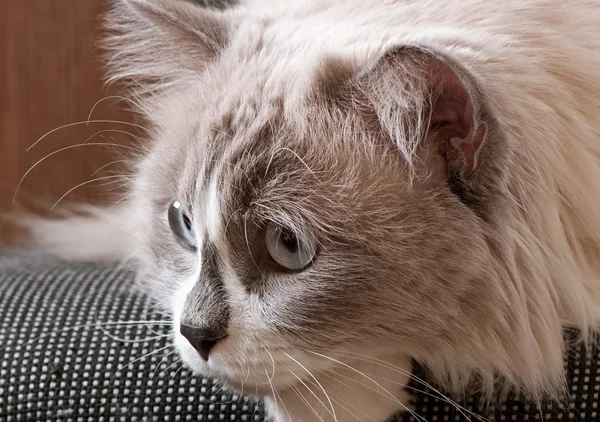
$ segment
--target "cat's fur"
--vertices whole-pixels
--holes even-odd
[[[585,342],[599,320],[600,297],[600,1],[519,0],[307,1],[247,0],[226,11],[206,10],[179,0],[121,0],[109,18],[111,80],[128,80],[133,97],[150,124],[148,152],[137,164],[127,199],[109,211],[95,210],[95,216],[33,225],[34,236],[64,257],[129,259],[136,265],[143,281],[173,316],[176,346],[187,365],[200,373],[267,398],[267,408],[276,421],[326,420],[384,420],[407,403],[404,387],[412,358],[421,362],[447,387],[459,392],[472,382],[489,394],[501,382],[538,397],[560,392],[564,382],[562,325],[580,327]],[[257,270],[253,257],[261,246],[261,228],[269,220],[317,237],[321,249],[314,263],[303,272],[288,274]],[[207,364],[177,331],[181,318],[200,324],[225,309],[229,336],[215,347]],[[167,224],[167,207],[172,199],[179,200],[192,217],[200,248],[197,255],[177,244]],[[469,142],[484,141],[478,150],[455,142],[457,132]],[[451,135],[435,124],[438,118],[451,123]]]

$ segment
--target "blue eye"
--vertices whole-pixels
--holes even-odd
[[[273,223],[269,223],[266,228],[266,243],[267,249],[272,259],[287,270],[296,271],[304,269],[311,263],[315,256],[317,248],[317,243],[314,237],[310,236],[306,242],[300,241],[293,232],[285,228],[277,226]]]
[[[192,226],[192,222],[183,210],[180,202],[175,200],[170,203],[168,213],[168,221],[171,229],[179,241],[186,247],[193,250],[197,250],[198,247],[196,237]]]

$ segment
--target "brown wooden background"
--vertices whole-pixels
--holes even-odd
[[[131,127],[126,125],[97,123],[81,124],[58,130],[45,138],[28,153],[25,149],[47,132],[65,125],[86,121],[94,104],[104,97],[116,94],[116,89],[103,89],[103,74],[98,46],[101,34],[101,16],[105,8],[105,0],[0,0],[0,212],[13,208],[13,199],[18,182],[30,167],[45,155],[64,147],[81,143],[100,130],[111,129],[130,131]],[[108,148],[97,146],[85,146],[71,149],[55,154],[34,168],[27,176],[16,197],[17,203],[33,202],[48,208],[63,194],[76,185],[91,179],[94,172],[109,162],[114,155]],[[92,119],[132,121],[125,102],[112,99],[101,102],[94,111]],[[107,190],[98,182],[80,187],[68,195],[64,200],[101,199]],[[124,143],[129,136],[104,131],[87,142],[113,142]],[[110,175],[119,166],[113,165],[102,170],[93,177]]]

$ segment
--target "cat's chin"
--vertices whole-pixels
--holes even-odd
[[[274,371],[274,366],[271,361],[258,363],[252,359],[245,363],[239,362],[236,358],[228,359],[226,352],[220,351],[211,354],[208,361],[203,360],[198,353],[187,341],[184,337],[176,333],[175,335],[174,344],[184,365],[197,375],[213,379],[233,390],[249,395],[263,396],[272,392],[272,388],[281,388],[289,386],[293,380],[297,380],[292,374],[285,371]]]
[[[239,394],[260,398],[269,395],[273,392],[269,379],[263,374],[263,379],[256,379],[259,377],[251,377],[247,374],[239,377],[230,375],[230,371],[223,371],[210,366],[210,364],[195,359],[187,360],[180,351],[184,365],[196,375],[212,379],[227,388]],[[280,383],[274,388],[281,388],[281,381]],[[273,374],[267,374],[270,376]]]

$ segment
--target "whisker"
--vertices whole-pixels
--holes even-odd
[[[126,339],[115,336],[107,331],[104,327],[98,325],[98,329],[105,335],[111,339],[123,343],[140,343],[152,341],[171,336],[171,334],[162,334],[152,337],[141,339]]]
[[[332,415],[333,418],[334,414],[327,408],[327,406],[313,391],[298,375],[291,371],[289,371],[308,391],[309,392],[313,395],[322,406],[326,409],[328,413]]]
[[[318,413],[299,390],[298,388],[293,385],[290,385],[290,387],[298,396],[304,403],[313,413],[321,422],[325,422],[322,417],[320,417]],[[299,379],[294,373],[290,371],[291,374],[295,376]]]
[[[357,381],[348,376],[343,375],[333,371],[325,370],[327,371],[319,371],[318,373],[322,376],[324,376],[334,380],[338,383],[352,390],[355,388],[341,381],[336,377],[342,377],[357,383],[361,385],[371,389],[374,391],[377,391],[371,387]],[[328,372],[336,373],[335,374],[336,376],[333,375]]]
[[[245,384],[247,381],[249,377],[250,373],[250,369],[248,366],[247,370],[247,374],[246,377],[242,383],[241,384],[241,396],[245,395],[244,394],[244,388]]]
[[[342,404],[343,403],[352,408],[365,415],[370,421],[377,422],[364,411],[352,405],[348,402],[343,400],[338,396],[332,393],[329,393],[331,400],[337,404],[353,416],[359,420],[362,420],[359,417]],[[354,391],[354,388],[345,383],[344,383],[337,378],[331,375],[324,371],[319,371],[319,375],[325,376],[340,384],[344,385]],[[369,386],[363,383],[358,383],[361,385],[377,393],[381,394],[382,393]],[[353,380],[349,377],[338,374],[346,378]],[[352,381],[357,382],[356,379]]]
[[[96,132],[92,135],[90,136],[83,142],[81,143],[85,144],[96,136],[100,134],[109,132],[110,133],[118,133],[123,134],[134,137],[136,140],[140,141],[143,139],[136,135],[126,131],[115,129],[105,129]]]
[[[422,394],[429,396],[447,403],[451,405],[457,409],[468,421],[472,421],[469,417],[460,410],[463,410],[482,421],[492,422],[487,419],[462,406],[450,399],[444,396],[435,395],[424,390],[419,389],[394,380],[389,379],[385,377],[379,376],[372,374],[367,374],[375,378],[380,379],[394,384],[403,386],[403,387]],[[367,388],[373,389],[363,384]],[[338,374],[339,377],[344,375]]]
[[[273,385],[270,379],[267,371],[265,367],[265,373],[267,377],[268,380],[269,378],[269,383],[273,396],[273,397],[275,404],[275,414],[278,415],[279,415],[278,403],[277,398],[275,394],[275,390]]]
[[[131,161],[129,160],[114,160],[116,161],[109,162],[109,163],[102,166],[92,173],[90,177],[93,177],[102,170],[114,164],[121,163],[131,163]]]
[[[217,383],[217,384],[213,386],[213,388],[217,386],[219,386],[220,387],[213,392],[211,392],[212,395],[216,397],[217,394],[223,391],[224,391],[225,386],[223,384],[219,383]],[[216,402],[212,402],[216,404],[218,402],[218,398]],[[232,402],[231,400],[228,402],[226,403],[230,403]]]
[[[275,388],[275,393],[277,397],[281,402],[282,405],[288,417],[288,421],[292,421],[292,419],[288,410],[278,391]],[[295,410],[291,405],[289,406],[293,409],[291,410]]]
[[[109,176],[105,176],[97,178],[92,179],[81,183],[77,185],[70,189],[58,199],[50,209],[50,211],[53,211],[60,202],[67,196],[72,192],[80,187],[87,185],[91,183],[109,179],[110,180],[118,178],[123,178],[123,176],[121,175],[107,175]]]
[[[106,123],[121,124],[139,128],[143,130],[147,130],[142,126],[129,122],[114,120],[88,120],[84,121],[76,122],[64,125],[63,125],[50,131],[43,135],[36,141],[26,149],[27,153],[41,141],[48,136],[60,130],[70,127],[81,125],[88,125],[91,123]]]
[[[181,364],[181,366],[171,377],[171,379],[174,379],[177,375],[185,366],[185,364]],[[180,358],[179,362],[183,361]]]
[[[459,405],[451,400],[436,395],[420,389],[407,385],[405,387],[415,392],[423,394],[436,399],[441,400],[451,405],[456,407],[459,413],[461,409],[468,413],[479,420],[486,422],[492,422],[486,418],[463,406]],[[472,421],[468,416],[464,415],[467,420]]]
[[[41,339],[48,337],[54,336],[58,334],[74,330],[90,328],[97,329],[101,326],[126,326],[130,325],[133,326],[137,325],[156,324],[171,324],[171,322],[157,320],[159,321],[110,321],[102,323],[94,322],[96,323],[83,324],[52,331],[20,344],[18,346],[22,347],[32,343],[36,342]],[[6,351],[8,348],[5,348]]]
[[[272,372],[271,377],[268,377],[269,382],[271,382],[275,374],[275,363],[274,359],[272,355],[266,347],[265,350],[268,354],[269,355],[272,362]]]
[[[288,353],[284,352],[285,355],[290,359],[300,366],[303,370],[307,372],[312,379],[316,382],[321,389],[325,395],[325,396],[331,407],[333,419],[337,422],[337,417],[335,413],[335,410],[332,403],[326,391],[319,381],[316,378],[308,369],[297,360],[290,356]]]
[[[167,373],[168,370],[174,366],[179,364],[183,361],[181,360],[183,359],[179,358],[177,360],[170,365],[166,367],[163,371],[159,372],[159,377],[160,375],[160,374],[164,374]],[[181,368],[180,368],[175,372],[177,373]],[[174,377],[174,375],[173,375],[171,379],[175,378]]]
[[[345,353],[352,356],[356,359],[360,359],[364,361],[374,363],[392,370],[403,375],[410,377],[436,393],[444,400],[455,407],[463,416],[469,420],[468,416],[461,411],[461,408],[474,416],[488,420],[481,416],[473,413],[436,389],[434,387],[417,376],[406,370],[383,360],[354,352],[347,351],[340,354]]]
[[[340,377],[344,378],[365,388],[378,394],[386,396],[382,392],[371,386],[363,382],[357,380],[349,376],[338,373],[335,373],[335,376],[326,372],[321,370],[320,375],[325,376],[353,390],[354,388],[345,383],[340,380]],[[359,409],[358,410],[370,419],[372,419],[368,415]],[[396,383],[401,385],[403,383]],[[332,393],[332,397],[336,397],[333,395]]]
[[[354,413],[347,407],[348,405],[349,407],[356,408],[350,404],[349,403],[338,398],[336,398],[332,393],[332,400],[337,404],[343,409],[359,421],[362,422],[364,421]],[[371,421],[376,422],[375,420],[367,415],[367,416]],[[342,403],[346,404],[346,406],[345,407]]]
[[[101,103],[109,99],[116,99],[123,100],[132,104],[136,104],[134,102],[125,97],[117,95],[109,95],[111,96],[106,96],[97,101],[93,106],[90,111],[88,115],[87,122],[88,124],[91,120],[91,117],[96,107]]]
[[[308,350],[306,351],[310,353],[332,361],[337,363],[366,378],[377,386],[388,395],[388,397],[401,406],[418,420],[427,422],[426,420],[411,410],[380,384],[367,375],[349,365],[331,357],[315,352],[313,352]]]
[[[110,143],[87,143],[81,144],[72,145],[65,147],[59,149],[53,152],[48,154],[39,160],[32,166],[28,169],[21,179],[17,185],[13,199],[14,204],[19,189],[23,182],[27,176],[35,167],[48,158],[54,155],[67,150],[79,147],[86,146],[105,146],[120,147],[129,149],[133,150],[133,148],[126,145]]]
[[[164,338],[170,337],[170,335],[168,334],[140,339],[125,339],[114,336],[110,334],[106,331],[103,331],[104,335],[105,335],[111,339],[117,341],[121,343],[145,343],[157,340]]]
[[[126,365],[117,370],[111,379],[114,379],[115,376],[126,368],[141,360],[160,352],[161,351],[169,348],[173,346],[169,345],[168,345],[153,351],[133,360]]]
[[[109,210],[111,212],[121,203],[125,201],[130,198],[130,195],[126,195],[114,203]]]
[[[151,380],[153,380],[155,375],[156,375],[157,370],[160,369],[161,366],[164,360],[169,356],[177,352],[177,349],[173,348],[175,349],[163,356],[163,357],[159,362],[156,367],[150,379]],[[164,369],[167,370],[170,366]],[[179,360],[175,362],[178,363],[179,361]]]

